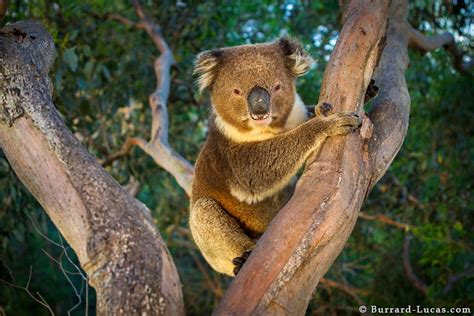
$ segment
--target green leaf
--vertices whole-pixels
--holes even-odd
[[[108,68],[104,65],[102,65],[101,70],[102,68],[102,73],[109,82],[110,80],[111,82],[112,78],[111,74]]]
[[[71,47],[71,48],[66,49],[63,54],[63,60],[68,66],[72,72],[75,72],[77,70],[78,62],[78,58],[75,52],[75,47]]]
[[[94,67],[94,62],[91,60],[89,60],[86,64],[83,71],[86,77],[90,79],[91,78]]]
[[[58,69],[55,76],[55,88],[57,92],[60,92],[62,89],[62,81],[63,73],[62,69]]]

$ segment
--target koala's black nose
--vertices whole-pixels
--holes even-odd
[[[268,92],[263,88],[256,85],[250,92],[247,99],[248,101],[248,106],[250,114],[257,119],[261,119],[268,116],[270,109],[270,96]]]

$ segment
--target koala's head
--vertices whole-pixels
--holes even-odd
[[[274,42],[262,44],[239,46],[206,51],[198,55],[195,65],[195,71],[199,76],[199,87],[201,91],[209,89],[214,110],[219,119],[242,132],[246,132],[254,130],[272,129],[276,131],[283,129],[296,101],[295,79],[308,71],[313,61],[309,54],[305,51],[299,42],[291,38],[284,37]]]

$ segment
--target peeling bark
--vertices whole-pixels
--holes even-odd
[[[183,315],[183,302],[179,278],[167,248],[152,221],[147,208],[127,193],[94,159],[67,128],[54,106],[51,96],[52,86],[48,76],[55,54],[55,48],[51,37],[41,25],[30,21],[11,24],[0,30],[0,90],[2,94],[0,101],[0,145],[16,174],[40,203],[76,253],[83,268],[87,273],[90,284],[97,290],[97,310],[99,315],[134,315],[138,314],[161,315]]]

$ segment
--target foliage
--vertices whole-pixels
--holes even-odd
[[[473,196],[471,177],[474,173],[473,104],[473,76],[460,74],[453,69],[450,57],[441,50],[422,57],[413,52],[407,78],[412,101],[410,128],[403,147],[388,172],[367,199],[362,211],[372,215],[381,214],[414,227],[408,233],[380,222],[360,219],[346,247],[326,276],[330,280],[350,286],[358,298],[367,305],[398,307],[419,305],[429,307],[470,306],[474,311]],[[43,23],[53,36],[58,53],[51,75],[54,86],[54,101],[72,131],[100,162],[118,150],[128,136],[148,137],[151,121],[147,100],[155,84],[153,61],[158,53],[145,33],[107,18],[107,13],[117,13],[131,20],[137,20],[128,1],[87,0],[82,2],[31,0],[11,2],[5,22],[33,18]],[[248,1],[167,1],[154,2],[146,1],[145,8],[161,25],[163,34],[173,50],[178,65],[172,70],[172,88],[169,105],[171,142],[174,148],[193,162],[205,137],[208,112],[208,98],[197,94],[193,86],[192,65],[194,56],[202,50],[250,42],[263,42],[287,33],[298,35],[319,62],[313,71],[299,81],[299,91],[307,104],[316,102],[323,71],[337,38],[340,16],[336,1],[311,1],[297,0],[252,2]],[[76,304],[77,298],[58,264],[43,252],[48,252],[56,261],[64,251],[45,239],[39,231],[60,243],[58,232],[37,203],[16,177],[0,150],[0,279],[22,286],[26,284],[32,266],[31,291],[40,293],[57,314],[64,314]],[[107,170],[123,185],[135,178],[140,184],[139,199],[149,207],[178,267],[188,314],[209,314],[231,280],[210,270],[195,247],[187,229],[188,201],[174,179],[136,148],[130,155],[114,162]],[[447,30],[455,33],[466,51],[473,53],[471,20],[473,6],[461,1],[451,4],[441,1],[413,1],[410,18],[414,26],[428,33],[437,33]],[[356,313],[359,303],[349,292],[322,283],[310,304],[309,314]],[[0,284],[0,311],[17,315],[46,315],[48,311],[29,297],[24,290]],[[401,257],[404,234],[413,235],[410,257],[415,272],[429,286],[426,296],[416,290],[405,275]],[[82,302],[72,314],[84,314],[86,306],[83,291]],[[79,275],[70,275],[77,290],[84,285]],[[94,292],[89,289],[89,312],[94,312]],[[63,255],[65,270],[75,270]],[[455,276],[461,277],[447,288]]]

